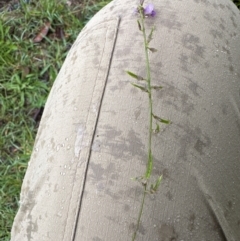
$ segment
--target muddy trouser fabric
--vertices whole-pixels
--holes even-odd
[[[132,79],[125,73],[126,69],[145,76],[145,62],[142,36],[137,25],[136,16],[132,14],[139,1],[127,0],[115,0],[98,13],[81,32],[69,53],[55,82],[48,99],[36,139],[31,159],[22,186],[20,206],[12,228],[12,241],[122,241],[131,240],[137,219],[143,192],[142,184],[130,179],[141,175],[145,172],[147,156],[148,120],[148,95],[130,85]],[[141,224],[136,241],[240,241],[240,35],[240,13],[230,0],[184,0],[180,1],[154,0],[153,3],[157,13],[155,17],[146,19],[147,29],[156,26],[151,46],[159,51],[150,55],[153,85],[162,85],[163,89],[153,91],[153,108],[155,114],[172,121],[171,125],[162,126],[161,132],[153,136],[153,153],[154,159],[153,180],[162,174],[163,180],[156,194],[147,195]]]

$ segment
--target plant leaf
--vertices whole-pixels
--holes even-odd
[[[127,74],[132,77],[138,80],[144,80],[144,78],[129,71],[126,71]]]
[[[166,124],[171,124],[171,121],[166,119],[161,119],[161,121],[159,122]]]
[[[139,20],[137,20],[139,30],[142,31],[142,27]]]
[[[172,122],[170,120],[164,119],[161,118],[153,114],[154,119],[155,119],[160,122],[165,124],[169,124]]]
[[[156,190],[157,190],[162,180],[163,176],[162,175],[160,176],[159,177],[156,181],[154,188]]]
[[[155,184],[152,184],[150,190],[151,193],[155,193],[157,190],[162,180],[162,175],[160,176],[159,177],[156,181]]]
[[[151,86],[151,90],[152,89],[158,90],[164,88],[161,86]]]
[[[138,85],[134,83],[130,83],[135,87],[141,89],[143,91],[148,93],[148,91],[146,87],[144,86]]]
[[[160,131],[160,126],[157,122],[156,124],[156,130],[155,128],[154,133],[159,133]]]
[[[153,53],[157,52],[158,50],[157,49],[148,47],[149,50]]]
[[[153,38],[152,35],[153,37],[153,33],[155,29],[155,27],[154,25],[151,29],[150,34],[149,33],[147,41],[148,45]]]

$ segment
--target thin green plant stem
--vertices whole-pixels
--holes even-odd
[[[137,233],[139,229],[141,219],[143,211],[145,200],[145,199],[147,192],[147,185],[145,185],[144,191],[141,203],[141,205],[138,217],[136,228],[134,232],[132,237],[132,241],[134,241],[136,238]]]
[[[144,39],[144,46],[146,61],[147,80],[148,93],[149,101],[149,124],[148,143],[148,159],[147,170],[145,174],[145,176],[147,179],[149,178],[151,174],[152,164],[152,134],[153,112],[152,96],[151,87],[151,79],[150,66],[148,49],[148,45],[147,40],[145,27],[144,22],[144,16],[142,10],[140,13],[142,26],[142,30]]]
[[[149,121],[148,142],[148,161],[145,175],[146,183],[142,184],[144,185],[143,199],[142,197],[141,206],[139,212],[135,231],[134,232],[132,237],[132,241],[136,240],[137,232],[138,232],[144,207],[145,200],[147,192],[148,180],[150,178],[152,170],[153,163],[152,154],[152,136],[153,116],[153,105],[152,101],[151,82],[151,74],[150,69],[149,54],[148,45],[144,20],[145,18],[142,9],[140,11],[140,15],[142,30],[144,41],[144,48],[146,60],[147,83],[148,96],[149,102]]]

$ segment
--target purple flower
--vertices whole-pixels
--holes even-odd
[[[134,8],[134,9],[133,13],[136,14],[140,13],[140,11],[143,11],[144,16],[149,17],[149,16],[154,17],[156,15],[156,11],[154,9],[153,3],[152,5],[151,3],[149,4],[144,8],[143,8],[141,4],[138,8]]]
[[[144,9],[144,13],[146,16],[150,16],[154,17],[156,14],[156,12],[155,12],[153,4],[152,5],[151,3],[147,5]]]

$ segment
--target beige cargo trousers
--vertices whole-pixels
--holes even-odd
[[[81,32],[69,53],[53,86],[46,105],[22,188],[19,212],[14,219],[11,241],[131,241],[136,223],[144,189],[140,183],[131,179],[145,173],[147,158],[148,115],[148,96],[130,84],[132,80],[126,73],[126,69],[144,76],[145,62],[142,36],[138,28],[133,10],[138,4],[139,0],[114,0],[97,14],[93,18]],[[160,133],[154,134],[153,143],[154,168],[153,178],[164,175],[158,191],[154,194],[147,195],[140,227],[136,241],[240,241],[240,13],[230,0],[152,0],[156,11],[156,17],[145,19],[148,31],[154,24],[156,28],[151,45],[159,51],[150,55],[153,84],[163,86],[162,90],[153,91],[154,112],[160,117],[172,120],[172,124],[163,126]]]

